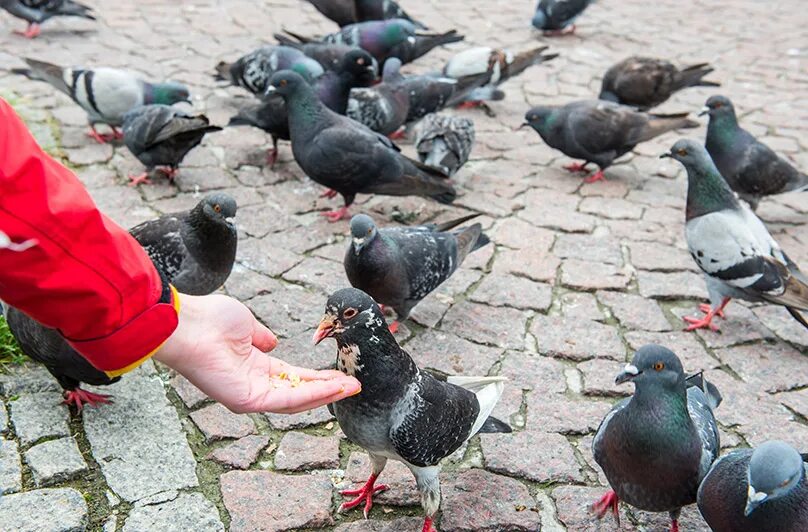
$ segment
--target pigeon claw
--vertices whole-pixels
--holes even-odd
[[[279,152],[277,146],[268,150],[267,151],[267,162],[272,169],[278,160]]]
[[[676,519],[672,519],[671,522],[670,532],[679,532],[678,520]]]
[[[149,172],[144,172],[138,175],[133,175],[128,177],[130,181],[129,186],[132,187],[136,186],[140,184],[150,184],[151,182],[149,176]]]
[[[159,170],[170,182],[173,182],[180,169],[168,166],[164,167],[160,167]]]
[[[333,211],[329,211],[321,213],[321,215],[326,217],[330,223],[334,223],[339,221],[343,219],[347,219],[349,217],[348,206],[344,206],[337,210]]]
[[[91,130],[86,134],[101,144],[105,144],[117,138],[115,132],[107,134],[102,134],[97,131],[94,126],[91,126]]]
[[[338,193],[334,190],[332,189],[327,189],[327,190],[318,196],[321,198],[327,198],[332,199],[337,196]]]
[[[699,329],[704,329],[708,328],[713,331],[717,332],[719,330],[718,326],[712,323],[712,319],[715,314],[709,312],[705,317],[701,318],[694,317],[688,316],[683,317],[684,321],[690,324],[685,329],[685,331],[693,331]]]
[[[28,27],[25,31],[15,30],[14,33],[20,35],[24,36],[26,38],[32,39],[40,35],[41,30],[39,24],[35,23],[30,23]]]
[[[610,509],[618,526],[620,525],[619,510],[619,499],[615,491],[609,490],[602,498],[592,505],[592,509],[595,513],[598,519],[602,519]]]
[[[63,404],[76,406],[78,412],[82,411],[84,404],[92,406],[97,406],[101,404],[110,404],[114,401],[111,400],[111,395],[97,394],[78,388],[72,390],[65,390]]]
[[[397,333],[399,329],[400,323],[396,320],[391,323],[388,327],[389,331],[392,335]]]
[[[602,170],[598,170],[596,173],[584,179],[584,183],[590,184],[601,180],[605,181],[606,179]]]
[[[575,33],[576,27],[575,23],[570,25],[560,30],[547,30],[543,32],[544,36],[558,36],[571,35]]]
[[[344,490],[340,491],[340,495],[351,496],[357,496],[355,499],[342,503],[337,511],[340,513],[354,508],[365,502],[363,512],[366,520],[373,505],[373,495],[379,492],[389,489],[388,485],[382,484],[374,486],[377,475],[371,475],[366,482],[361,488],[354,490]]]
[[[588,173],[586,167],[588,164],[587,162],[579,163],[574,162],[564,166],[562,168],[570,172],[581,172]]]
[[[436,532],[435,528],[433,526],[433,521],[431,517],[425,517],[424,524],[422,530],[422,532]]]
[[[710,305],[708,304],[700,304],[699,309],[702,313],[706,314],[710,313],[712,309]],[[720,307],[714,314],[719,317],[723,319],[725,318],[725,313],[724,315],[723,307]]]

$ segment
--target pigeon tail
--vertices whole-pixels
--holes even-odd
[[[68,16],[75,16],[85,18],[92,20],[96,20],[96,17],[92,13],[92,8],[88,6],[68,0],[62,3],[57,12],[59,15]]]
[[[43,81],[48,83],[72,98],[73,96],[70,88],[64,80],[64,72],[63,68],[57,65],[29,58],[24,58],[24,61],[28,64],[29,68],[17,68],[10,70],[14,73],[22,75],[32,80]]]
[[[787,311],[791,314],[792,317],[807,329],[808,329],[808,323],[798,310],[790,306],[786,306]],[[808,455],[804,456],[808,457]]]
[[[460,225],[465,222],[475,218],[481,215],[481,213],[473,213],[468,215],[455,219],[444,222],[440,224],[435,225],[433,232],[444,232],[452,229]]]
[[[557,53],[543,55],[542,53],[549,47],[545,45],[519,53],[514,57],[512,62],[506,68],[506,75],[499,81],[501,82],[521,74],[525,70],[531,66],[539,64],[556,58],[560,55]]]
[[[234,63],[229,63],[224,61],[220,61],[215,67],[216,72],[213,76],[215,80],[220,81],[226,81],[232,84],[236,84],[231,71]]]
[[[477,434],[490,433],[512,433],[512,428],[506,423],[490,415],[483,424]]]
[[[416,34],[417,39],[414,48],[414,56],[415,58],[423,56],[431,50],[438,46],[444,45],[464,40],[465,36],[457,33],[457,30],[449,30],[451,31],[441,34]]]
[[[687,87],[698,86],[720,86],[720,83],[701,79],[714,70],[709,64],[703,63],[687,67],[681,70],[675,75],[673,85],[673,92]]]
[[[680,113],[678,114],[649,114],[649,121],[646,127],[642,130],[639,142],[643,142],[649,140],[666,132],[679,129],[699,127],[699,123],[691,119],[687,118],[688,113]]]
[[[286,29],[282,29],[283,33],[276,33],[272,35],[276,38],[280,44],[293,46],[295,45],[299,46],[307,43],[314,42],[314,39],[300,35]]]

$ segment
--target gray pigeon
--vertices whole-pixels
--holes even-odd
[[[333,222],[345,217],[357,193],[400,196],[413,195],[430,197],[444,203],[451,203],[457,195],[446,174],[403,156],[389,139],[346,117],[337,114],[326,107],[317,97],[313,89],[296,72],[282,71],[272,77],[269,90],[282,96],[286,100],[293,155],[303,171],[316,182],[341,194],[346,202],[340,210],[324,214]]]
[[[146,166],[146,172],[140,175],[130,177],[132,186],[141,183],[148,183],[151,170],[159,166],[163,166],[162,171],[170,180],[176,176],[178,166],[188,152],[198,145],[206,133],[222,130],[217,126],[211,126],[207,117],[203,115],[190,115],[176,108],[160,104],[151,104],[134,108],[124,115],[123,127],[124,143],[136,158]]]
[[[668,61],[652,58],[632,56],[612,66],[604,75],[599,98],[605,100],[636,107],[642,110],[657,106],[669,99],[674,93],[687,87],[700,86],[719,86],[719,83],[701,79],[714,70],[708,63],[697,64],[679,69]]]
[[[40,24],[51,18],[61,16],[72,16],[96,20],[91,8],[71,0],[0,0],[0,7],[12,15],[28,22],[28,28],[25,32],[18,31],[14,32],[29,38],[37,37],[40,33]]]
[[[671,350],[658,345],[646,345],[636,352],[633,359],[615,379],[616,385],[631,381],[636,385],[634,395],[616,404],[601,422],[593,441],[593,454],[596,462],[601,466],[612,489],[592,507],[600,519],[610,508],[619,523],[618,504],[621,500],[639,509],[654,512],[670,512],[672,532],[678,532],[678,517],[682,507],[696,502],[697,489],[719,453],[719,435],[713,411],[721,399],[705,393],[705,388],[688,382],[679,359]]]
[[[281,45],[265,45],[243,56],[233,63],[221,62],[216,66],[216,79],[227,81],[233,85],[242,87],[255,95],[264,95],[270,77],[279,70],[292,70],[300,74],[310,83],[324,73],[324,68],[320,63],[304,54],[301,50]]]
[[[396,332],[399,321],[406,319],[412,308],[453,274],[468,254],[490,242],[479,223],[455,232],[447,231],[479,215],[473,214],[443,223],[412,227],[377,228],[373,220],[363,213],[353,217],[350,224],[352,240],[344,258],[345,271],[351,285],[368,293],[381,305],[393,307],[397,314],[397,321],[391,325],[391,331]]]
[[[707,100],[706,105],[701,114],[710,114],[705,146],[720,172],[731,188],[755,210],[761,198],[765,196],[793,191],[808,191],[808,174],[797,170],[786,160],[739,126],[732,102],[724,96],[712,96]]]
[[[346,288],[333,293],[326,303],[325,314],[314,336],[315,344],[328,337],[334,337],[337,344],[337,369],[358,379],[362,386],[361,393],[329,405],[348,440],[368,451],[372,466],[370,477],[360,489],[340,492],[357,498],[340,505],[340,512],[364,504],[365,517],[371,509],[373,494],[388,487],[374,484],[390,458],[402,462],[413,472],[421,497],[421,503],[425,513],[424,532],[434,532],[433,519],[440,506],[440,463],[476,434],[482,432],[511,432],[509,425],[489,416],[503,391],[504,377],[450,377],[444,382],[418,368],[408,353],[401,348],[387,328],[381,310],[370,296],[354,288]]]
[[[592,0],[539,0],[532,21],[532,25],[537,29],[543,31],[545,35],[562,35],[574,32],[576,28],[574,22],[577,17],[588,7]]]
[[[440,168],[450,176],[454,175],[467,161],[471,152],[475,138],[474,122],[469,118],[436,114],[429,114],[416,124],[414,131],[415,144],[418,155],[421,162],[430,166]]]
[[[767,441],[755,449],[740,449],[722,457],[716,462],[700,486],[698,493],[698,505],[704,519],[714,532],[805,532],[808,528],[808,454],[801,455],[786,443],[779,441]]]
[[[133,227],[129,232],[141,244],[157,267],[175,287],[181,293],[192,295],[207,295],[219,289],[228,278],[234,264],[237,246],[237,232],[234,221],[237,208],[236,201],[229,195],[222,193],[213,193],[206,196],[191,210],[162,216]]]
[[[189,92],[186,86],[173,82],[159,83],[150,83],[142,80],[132,73],[124,70],[109,68],[86,69],[80,68],[66,68],[33,59],[25,58],[29,68],[13,69],[11,71],[34,80],[45,81],[67,95],[87,112],[91,129],[90,136],[102,144],[113,139],[120,139],[124,135],[116,128],[123,124],[124,115],[133,108],[143,105],[153,103],[169,105],[182,101],[189,101]],[[100,123],[109,125],[112,129],[112,133],[108,135],[98,134],[95,126]]]
[[[256,127],[270,134],[272,139],[272,147],[267,154],[267,163],[272,167],[277,162],[278,154],[278,140],[290,140],[287,111],[284,99],[276,95],[263,97],[260,102],[250,103],[239,109],[236,115],[230,118],[227,127],[246,125]]]
[[[604,179],[603,171],[619,157],[630,151],[638,144],[675,129],[698,127],[698,123],[687,118],[687,114],[664,115],[643,113],[626,106],[599,100],[580,100],[561,106],[540,106],[530,109],[525,116],[526,121],[522,126],[530,126],[539,133],[545,143],[571,157],[585,159],[583,164],[576,163],[563,167],[572,172],[586,172],[586,166],[590,163],[597,164],[600,170],[584,181],[589,183]]]
[[[296,39],[284,34],[277,33],[273,35],[281,45],[297,49],[320,64],[326,70],[331,70],[335,69],[345,55],[350,51],[356,49],[356,46],[344,44],[338,44],[314,42],[303,43]],[[374,67],[378,72],[378,63],[374,57]]]
[[[681,139],[662,157],[672,157],[684,165],[688,176],[685,233],[691,255],[704,273],[711,306],[703,305],[704,318],[684,317],[690,325],[687,330],[702,328],[719,329],[712,321],[715,315],[723,316],[723,309],[732,298],[755,302],[768,302],[784,306],[807,329],[808,324],[796,309],[808,310],[808,280],[782,250],[761,221],[746,205],[739,202],[702,146],[693,140]]]
[[[421,29],[427,29],[425,25],[413,19],[393,0],[306,0],[311,4],[322,14],[342,27],[358,22],[377,20],[384,20],[398,18],[408,20]]]

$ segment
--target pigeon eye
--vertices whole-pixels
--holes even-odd
[[[722,103],[718,102],[717,102],[712,106],[716,109],[720,108],[722,107]]]
[[[681,156],[685,156],[689,153],[688,152],[686,149],[682,148],[677,151],[677,154]]]
[[[283,80],[280,80],[279,84],[281,87],[285,87],[287,84],[287,80],[285,79],[281,79]]]
[[[790,481],[790,479],[787,479],[780,483],[779,487],[784,487],[788,485]]]
[[[356,63],[361,66],[365,64],[365,62],[364,58],[361,58],[361,57],[357,59]]]
[[[665,366],[663,362],[658,362],[653,365],[654,370],[659,371],[663,370]]]
[[[372,228],[369,228],[367,232],[367,233],[369,236],[372,232]]]
[[[214,205],[213,210],[217,213],[221,213],[222,209],[220,205],[219,204],[215,204],[217,205]]]
[[[343,317],[346,319],[350,319],[356,316],[358,312],[355,308],[352,307],[347,309],[343,312]]]

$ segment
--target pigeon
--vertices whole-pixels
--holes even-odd
[[[722,457],[717,461],[703,481],[698,492],[698,508],[707,523],[714,532],[798,532],[808,530],[808,458],[808,454],[801,455],[792,447],[781,441],[767,441],[755,449],[740,449]]]
[[[233,63],[221,62],[216,66],[216,79],[228,81],[233,85],[242,87],[255,95],[264,95],[269,78],[277,71],[287,69],[297,72],[311,83],[324,73],[324,68],[320,63],[304,54],[301,50],[292,47],[282,46],[266,45],[240,58]]]
[[[327,71],[313,82],[316,94],[329,109],[341,114],[345,114],[351,89],[355,87],[368,85],[376,81],[376,72],[374,60],[366,51],[359,49],[352,49],[340,59],[340,65],[337,69]],[[247,105],[229,120],[228,126],[251,125],[267,132],[272,136],[273,147],[268,154],[268,163],[273,167],[278,158],[278,139],[289,140],[288,116],[284,99],[277,95],[264,95],[261,103]]]
[[[283,34],[275,34],[274,36],[278,41],[283,46],[297,49],[307,56],[316,61],[326,70],[335,70],[343,57],[349,52],[357,47],[345,44],[337,44],[313,42],[302,43]],[[373,57],[374,67],[378,72],[378,62]]]
[[[0,7],[16,17],[28,21],[28,27],[25,32],[18,31],[14,32],[28,38],[36,38],[40,33],[40,24],[51,18],[59,16],[74,16],[92,20],[96,20],[91,7],[70,0],[0,0]]]
[[[179,164],[188,152],[198,145],[206,133],[218,131],[223,128],[210,125],[207,117],[203,115],[191,115],[174,107],[161,104],[151,104],[134,108],[124,115],[123,127],[124,143],[136,158],[146,166],[147,170],[143,174],[130,177],[131,185],[149,182],[149,174],[154,167],[163,166],[162,172],[170,179],[174,179]]]
[[[719,83],[701,79],[714,70],[708,63],[696,64],[679,69],[668,61],[652,58],[632,56],[614,65],[607,70],[602,81],[599,99],[636,107],[644,111],[661,104],[669,99],[674,93],[687,87],[700,86],[720,86]]]
[[[456,42],[463,40],[465,36],[458,34],[455,29],[445,33],[435,34],[418,33],[415,26],[412,22],[402,19],[389,19],[391,20],[361,22],[343,27],[339,32],[316,38],[312,38],[301,36],[286,30],[285,42],[282,35],[275,34],[276,39],[285,43],[289,41],[289,37],[296,39],[298,43],[318,42],[332,44],[343,44],[362,48],[371,53],[381,65],[390,57],[397,57],[405,64],[411,62],[427,53],[435,47]]]
[[[345,288],[332,294],[327,301],[325,314],[314,335],[315,345],[329,337],[335,338],[337,345],[336,365],[339,370],[358,379],[362,386],[361,392],[329,406],[348,439],[369,452],[372,466],[370,477],[360,489],[340,492],[357,498],[341,504],[339,511],[345,511],[364,503],[365,517],[371,509],[373,495],[389,487],[375,484],[389,458],[402,462],[413,472],[421,497],[421,503],[425,513],[423,532],[434,532],[433,519],[440,506],[440,463],[477,433],[509,433],[512,429],[501,421],[489,416],[504,389],[504,377],[450,377],[443,381],[420,369],[407,352],[400,347],[386,326],[381,310],[369,295],[355,288]]]
[[[392,19],[396,18],[408,20],[418,28],[427,29],[425,25],[413,19],[393,0],[306,0],[311,4],[322,14],[342,27],[358,22]]]
[[[563,167],[572,172],[587,172],[586,167],[590,162],[597,164],[600,170],[584,181],[590,183],[604,179],[603,171],[611,165],[615,159],[632,150],[636,145],[669,131],[677,129],[698,127],[698,123],[688,119],[686,113],[669,115],[643,113],[626,106],[599,100],[580,100],[561,106],[540,106],[530,109],[525,116],[526,121],[522,126],[530,126],[539,133],[545,143],[571,157],[585,159],[583,164],[576,163]]]
[[[305,0],[318,10],[322,15],[336,23],[341,27],[343,27],[357,22],[356,6],[354,0]]]
[[[808,324],[797,310],[808,310],[808,280],[782,250],[761,221],[748,206],[740,202],[722,177],[706,150],[697,141],[682,139],[674,144],[670,151],[660,157],[670,157],[682,163],[688,174],[685,233],[689,251],[704,275],[711,305],[701,305],[699,309],[707,315],[701,318],[686,316],[687,330],[702,328],[719,329],[712,321],[716,314],[723,317],[723,310],[732,298],[755,302],[766,302],[784,306],[794,318],[808,329]]]
[[[540,0],[536,8],[532,21],[532,25],[537,29],[543,31],[545,35],[561,35],[574,33],[576,28],[574,22],[577,17],[588,7],[592,0]]]
[[[156,266],[179,292],[191,295],[207,295],[219,289],[230,275],[235,259],[237,244],[237,230],[234,223],[237,208],[236,201],[226,193],[213,193],[206,196],[191,210],[162,216],[133,227],[129,232],[141,244]]]
[[[786,160],[739,126],[732,102],[728,98],[721,96],[709,97],[701,114],[709,114],[709,122],[705,146],[720,172],[731,188],[755,210],[763,196],[795,191],[808,191],[808,174],[799,171]]]
[[[444,173],[403,156],[389,139],[346,117],[336,114],[319,101],[313,89],[296,72],[282,71],[272,77],[269,90],[282,96],[286,100],[293,155],[303,171],[316,182],[342,195],[345,203],[341,209],[325,214],[332,223],[344,218],[357,193],[392,195],[396,196],[415,195],[430,197],[444,203],[450,203],[456,198],[456,192]]]
[[[556,58],[559,54],[542,54],[549,47],[541,46],[515,55],[508,50],[485,47],[476,47],[465,50],[452,57],[443,68],[443,74],[452,78],[459,79],[469,76],[488,75],[486,79],[480,84],[480,89],[470,94],[460,107],[472,107],[487,99],[503,99],[505,94],[491,93],[495,87],[518,75],[531,66],[540,64]]]
[[[352,240],[344,258],[344,266],[347,277],[352,286],[370,294],[380,305],[391,306],[396,312],[398,320],[391,325],[391,332],[397,332],[398,322],[406,319],[412,308],[453,274],[469,253],[475,251],[490,242],[479,223],[455,232],[448,231],[480,215],[473,214],[443,223],[412,227],[395,227],[379,229],[369,215],[359,214],[352,218],[350,224]]]
[[[720,402],[720,397],[713,397],[701,386],[688,382],[679,359],[672,351],[660,345],[645,345],[636,352],[633,359],[615,379],[616,385],[631,381],[636,385],[634,395],[616,404],[601,422],[592,444],[595,461],[601,466],[612,489],[592,507],[601,519],[610,508],[619,524],[618,502],[622,500],[638,509],[654,512],[670,512],[671,532],[678,532],[678,517],[682,507],[696,502],[697,488],[719,453],[719,434],[713,411]]]
[[[410,105],[410,98],[408,93],[402,85],[403,76],[398,72],[402,62],[396,58],[390,58],[384,65],[382,77],[382,82],[372,87],[351,89],[345,115],[381,134],[391,136],[406,122]]]
[[[416,124],[414,131],[415,144],[419,159],[424,164],[441,169],[447,174],[452,176],[467,162],[475,140],[475,133],[474,122],[469,118],[436,114],[429,114]]]
[[[26,57],[25,61],[29,68],[16,68],[11,71],[34,80],[45,81],[67,95],[87,113],[91,130],[88,134],[102,144],[113,139],[120,139],[124,136],[117,128],[123,124],[123,118],[126,113],[137,106],[154,103],[169,105],[182,101],[189,102],[189,88],[175,82],[151,83],[144,81],[129,71],[103,67],[94,69],[74,68],[65,68]],[[95,131],[98,123],[107,124],[112,128],[112,133],[103,135]]]

